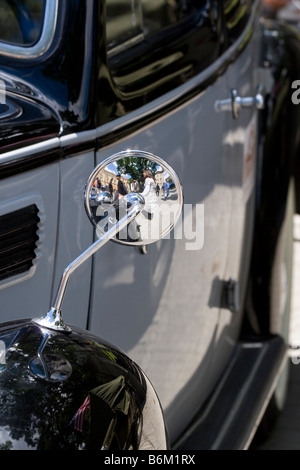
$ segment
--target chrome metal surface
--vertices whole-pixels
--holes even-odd
[[[85,195],[85,208],[90,219],[96,228],[96,233],[100,237],[107,232],[114,223],[119,220],[132,204],[138,204],[143,206],[134,221],[130,223],[125,230],[120,230],[113,240],[122,244],[134,246],[143,246],[157,241],[167,236],[174,227],[182,211],[183,197],[181,185],[178,177],[172,168],[158,156],[140,150],[129,150],[113,155],[98,165],[92,174],[87,185]]]
[[[57,295],[54,305],[47,314],[46,316],[32,320],[34,323],[43,327],[55,330],[69,332],[71,331],[70,327],[64,323],[62,316],[61,308],[64,296],[70,276],[73,272],[108,241],[133,220],[139,212],[142,206],[142,199],[130,198],[130,210],[125,214],[123,218],[116,223],[93,244],[88,248],[71,263],[69,265],[65,270],[62,276]]]
[[[231,111],[234,118],[238,118],[241,109],[246,108],[251,108],[255,107],[260,110],[264,108],[264,98],[263,94],[259,91],[256,93],[254,97],[239,97],[237,90],[233,89],[231,93],[231,98],[220,100],[215,103],[215,108],[217,112],[227,111]]]
[[[45,328],[52,330],[68,332],[71,332],[71,328],[67,325],[64,323],[61,310],[52,307],[49,311],[44,317],[33,319],[33,322],[38,325]],[[63,294],[65,291],[66,285],[64,285],[64,289]],[[61,284],[62,286],[62,282],[61,280]]]

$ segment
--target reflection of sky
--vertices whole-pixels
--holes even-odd
[[[106,168],[109,172],[110,171],[116,175],[119,173],[118,171],[116,162],[113,162],[106,167]],[[131,176],[129,175],[123,175],[123,174],[121,175],[127,179],[131,178]]]
[[[107,167],[108,170],[116,174],[118,173],[117,169],[117,165],[116,162],[112,162],[114,163],[109,164]]]
[[[19,440],[12,439],[10,433],[7,429],[3,428],[1,428],[0,431],[0,442],[5,443],[8,441],[9,441],[13,444],[13,448],[14,450],[33,449],[33,447],[31,447],[27,444],[23,438],[17,439]]]

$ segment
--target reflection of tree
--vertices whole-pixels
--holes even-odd
[[[6,441],[6,442],[0,445],[0,451],[3,450],[12,450],[13,446],[13,445],[12,441]]]
[[[136,180],[141,185],[143,185],[144,181],[143,175],[143,171],[147,169],[151,169],[150,170],[154,176],[157,171],[157,163],[153,162],[148,159],[140,157],[127,157],[117,161],[117,168],[119,173],[129,175],[132,180]]]

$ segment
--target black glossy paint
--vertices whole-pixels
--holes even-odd
[[[265,46],[273,59],[270,65],[274,80],[274,84],[270,94],[266,98],[266,107],[262,115],[261,126],[261,133],[258,152],[259,158],[257,180],[257,208],[255,224],[252,261],[249,288],[249,296],[252,308],[247,310],[252,326],[257,325],[256,333],[265,336],[269,335],[270,327],[271,276],[275,252],[285,213],[289,186],[292,176],[299,174],[299,161],[300,139],[299,131],[300,107],[292,104],[292,83],[300,74],[300,45],[298,32],[286,25],[275,24],[271,25],[279,34],[274,39],[270,38]],[[300,179],[296,177],[295,181],[299,212]],[[254,311],[257,318],[253,323]]]
[[[21,110],[20,114],[7,119],[3,118],[0,128],[0,154],[57,136],[92,129],[132,111],[186,82],[214,62],[232,43],[242,32],[248,21],[251,10],[251,2],[238,2],[227,12],[227,3],[219,0],[205,1],[193,1],[193,12],[187,19],[171,28],[160,31],[148,40],[136,47],[117,55],[109,63],[106,52],[105,32],[105,1],[60,0],[57,25],[54,40],[49,49],[41,58],[31,59],[14,59],[0,53],[0,79],[5,80],[9,101]],[[130,128],[125,126],[116,134],[107,135],[100,139],[97,145],[102,147],[120,138],[125,134],[134,130],[159,117],[156,112],[134,123]],[[215,80],[227,68],[225,63],[213,76],[170,106],[166,106],[160,113],[166,113],[199,92]],[[119,86],[118,79],[129,73],[135,75],[136,79]],[[182,57],[169,65],[169,60],[174,54]],[[84,148],[94,148],[97,142],[86,143]],[[236,53],[241,51],[235,51],[228,63],[235,58]],[[158,70],[155,64],[159,59],[161,65]],[[72,152],[82,151],[73,147]],[[59,151],[54,158],[60,159]],[[42,164],[53,160],[47,158]]]
[[[4,80],[7,85],[7,93],[6,98],[7,112],[0,114],[0,147],[1,153],[8,152],[28,145],[32,145],[55,137],[59,134],[59,123],[51,110],[31,97],[29,98],[24,95],[20,95],[18,91],[12,92],[11,84]],[[6,116],[11,110],[11,115]]]
[[[29,59],[20,59],[9,57],[0,53],[0,77],[6,84],[8,107],[10,102],[20,110],[19,114],[1,122],[0,113],[0,149],[1,153],[45,140],[58,135],[94,128],[96,124],[95,117],[95,101],[93,95],[95,91],[94,76],[98,69],[98,55],[94,50],[98,43],[94,38],[98,28],[93,26],[98,21],[97,8],[97,2],[91,1],[85,2],[78,0],[67,1],[63,0],[59,2],[58,22],[54,40],[50,48],[41,58]]]
[[[29,321],[21,321],[2,325],[0,329],[0,341],[6,343],[5,360],[0,363],[0,450],[100,450],[112,419],[116,421],[109,450],[138,449],[142,430],[142,418],[147,392],[147,388],[144,377],[139,368],[124,354],[100,338],[74,328],[72,333],[60,333],[40,328]]]

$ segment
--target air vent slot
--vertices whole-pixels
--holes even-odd
[[[31,205],[16,211],[0,216],[0,281],[15,275],[27,272],[32,266],[36,255],[35,251],[37,246],[38,237],[37,233],[39,220],[38,213],[38,209],[36,205]]]

